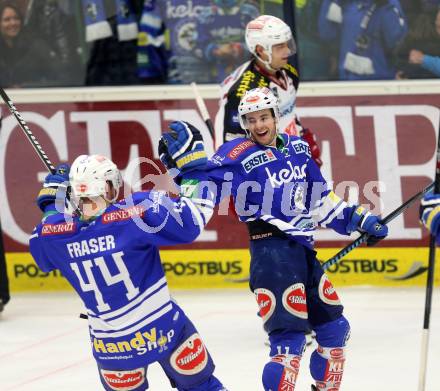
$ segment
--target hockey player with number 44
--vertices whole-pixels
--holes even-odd
[[[310,324],[316,334],[317,348],[312,354],[310,364],[311,375],[315,380],[315,387],[321,391],[339,390],[343,374],[345,358],[345,347],[350,331],[349,323],[343,315],[343,307],[336,292],[316,257],[314,249],[313,235],[317,226],[328,227],[343,235],[349,235],[355,231],[368,232],[370,245],[385,237],[388,232],[387,226],[381,224],[379,218],[357,205],[350,206],[333,192],[322,176],[318,167],[313,160],[308,144],[299,137],[278,133],[280,118],[277,99],[269,88],[257,88],[246,92],[238,107],[240,124],[247,134],[247,138],[239,138],[222,145],[208,162],[207,171],[210,180],[216,184],[216,203],[232,194],[239,219],[247,224],[250,236],[250,288],[255,295],[259,308],[259,313],[270,341],[270,360],[263,369],[262,379],[265,390],[294,390],[305,345],[305,332]],[[166,158],[161,159],[170,168]]]
[[[173,159],[181,163],[182,180],[181,195],[178,199],[171,199],[162,192],[135,192],[117,203],[118,193],[122,183],[122,178],[115,164],[105,157],[97,155],[80,155],[73,163],[69,173],[69,165],[60,165],[54,174],[49,174],[36,202],[44,213],[43,221],[35,228],[30,239],[31,254],[42,271],[60,270],[82,299],[87,312],[92,351],[98,366],[100,379],[106,390],[125,390],[142,391],[148,389],[147,366],[155,361],[159,363],[173,386],[182,391],[227,391],[213,374],[214,364],[197,330],[176,302],[171,298],[159,255],[158,246],[191,242],[198,236],[212,215],[213,199],[207,191],[202,194],[197,182],[206,180],[205,168],[207,160],[200,133],[193,133],[184,123],[176,122],[169,126],[177,135],[169,140],[168,148],[178,150]],[[71,187],[73,204],[78,206],[77,215],[63,213],[67,185]]]

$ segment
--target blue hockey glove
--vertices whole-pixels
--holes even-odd
[[[378,216],[373,215],[364,208],[360,206],[354,206],[352,212],[349,223],[346,228],[348,234],[356,230],[362,232],[366,232],[369,236],[367,240],[367,246],[373,246],[379,241],[385,238],[388,234],[388,227],[384,224],[382,224]]]
[[[37,204],[41,210],[45,213],[50,210],[55,210],[55,202],[56,198],[62,195],[65,196],[69,182],[69,176],[70,166],[67,164],[61,164],[55,168],[57,169],[54,174],[48,174],[45,179],[43,186],[38,195],[36,200]]]
[[[168,126],[172,132],[163,134],[161,139],[165,145],[168,152],[169,156],[162,155],[166,161],[163,161],[166,166],[175,164],[176,167],[184,173],[189,171],[202,169],[206,166],[207,160],[207,156],[204,147],[202,135],[200,133],[197,129],[188,123],[183,121],[175,121]],[[159,142],[159,148],[162,147]]]
[[[430,194],[427,195],[422,199],[420,207],[420,219],[423,224],[428,228],[433,235],[437,237],[437,243],[440,244],[440,237],[439,233],[440,227],[440,194]]]
[[[175,161],[173,159],[170,154],[168,150],[167,144],[163,137],[162,137],[159,142],[158,147],[158,151],[159,157],[161,161],[167,169],[168,170],[174,169],[177,168]]]

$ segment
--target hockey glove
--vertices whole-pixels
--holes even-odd
[[[174,169],[176,168],[176,164],[175,162],[168,151],[167,145],[166,142],[163,137],[162,137],[159,142],[158,147],[158,151],[159,157],[161,161],[167,169],[168,170]]]
[[[348,234],[356,230],[362,233],[366,232],[369,236],[367,240],[367,246],[373,246],[379,241],[385,238],[388,234],[388,227],[384,224],[382,224],[378,216],[374,215],[367,211],[361,206],[353,206],[352,212],[349,223],[346,228]]]
[[[440,194],[428,194],[422,199],[420,207],[420,220],[430,231],[437,239],[437,244],[440,244],[440,237],[439,233],[440,227]]]
[[[188,123],[183,121],[175,121],[168,126],[172,132],[163,134],[161,139],[166,146],[169,156],[163,155],[167,165],[175,165],[183,174],[190,171],[203,169],[206,165],[207,161],[207,156],[204,148],[203,139],[199,131],[194,127]]]
[[[37,204],[41,210],[45,213],[52,210],[55,211],[55,202],[57,198],[62,197],[63,201],[66,196],[68,185],[69,187],[69,176],[70,166],[67,164],[61,164],[56,167],[55,173],[51,173],[46,176],[43,186],[38,195],[36,200]]]

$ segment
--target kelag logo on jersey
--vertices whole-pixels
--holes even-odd
[[[285,183],[289,183],[293,180],[300,180],[306,178],[306,174],[305,172],[306,168],[306,164],[304,164],[300,167],[301,166],[293,166],[291,162],[287,161],[288,168],[284,168],[275,173],[271,173],[269,169],[266,166],[265,170],[267,174],[272,187],[280,187]]]
[[[309,157],[311,157],[311,153],[309,145],[305,142],[301,140],[296,140],[292,142],[291,143],[291,144],[297,155],[303,153],[307,155]]]
[[[264,151],[258,151],[250,155],[250,156],[243,160],[241,164],[246,172],[247,173],[251,172],[253,169],[268,163],[272,161],[276,160],[276,158],[271,150],[266,150]]]

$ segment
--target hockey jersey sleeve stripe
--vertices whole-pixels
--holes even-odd
[[[156,291],[160,288],[166,284],[166,277],[164,276],[146,290],[139,296],[134,299],[129,303],[123,307],[111,312],[104,314],[100,315],[100,319],[108,320],[116,317],[128,312],[132,308],[137,306],[141,303],[155,291]],[[92,317],[96,316],[92,311],[88,311],[88,315]]]
[[[90,320],[89,325],[96,331],[121,331],[136,324],[162,307],[170,302],[171,298],[167,286],[163,286],[163,287],[144,300],[140,305],[123,315],[105,321],[99,318],[93,317],[89,318]]]
[[[34,234],[29,237],[29,240],[36,238],[39,236],[38,233],[36,233]]]
[[[336,218],[338,218],[347,205],[344,201],[340,202],[336,209],[331,212],[327,217],[319,222],[317,223],[320,225],[324,227],[325,227],[329,224]]]
[[[171,301],[170,303],[155,313],[150,316],[146,318],[141,322],[128,329],[111,333],[100,332],[96,332],[92,329],[90,330],[91,334],[97,338],[106,338],[110,337],[115,338],[127,335],[134,332],[158,319],[173,309]]]
[[[313,208],[313,213],[314,217],[318,224],[322,224],[326,222],[330,217],[333,212],[342,205],[346,206],[346,203],[331,190],[326,196],[322,198],[322,205],[314,209]]]
[[[192,216],[193,215],[197,222],[197,224],[199,228],[199,233],[201,232],[211,217],[213,213],[213,209],[208,207],[208,211],[204,210],[205,208],[202,209],[198,204],[197,206],[197,201],[195,204],[191,199],[184,197],[181,198],[182,203],[186,204],[191,211]]]

